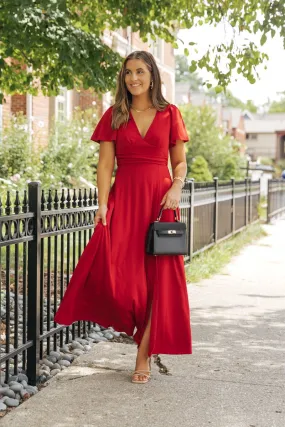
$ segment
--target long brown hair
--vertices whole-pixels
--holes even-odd
[[[150,95],[151,101],[156,110],[161,111],[170,103],[162,96],[161,83],[161,79],[159,70],[155,60],[151,53],[144,51],[134,51],[126,57],[118,76],[116,93],[115,98],[115,102],[113,106],[112,117],[112,129],[118,129],[123,124],[127,123],[129,119],[130,106],[132,99],[132,95],[128,90],[125,83],[125,73],[127,61],[131,59],[138,59],[144,61],[151,74],[153,85],[152,89],[150,91]]]

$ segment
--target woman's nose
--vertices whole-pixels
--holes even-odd
[[[136,82],[137,80],[137,76],[134,72],[132,75],[131,73],[131,80],[132,82]]]

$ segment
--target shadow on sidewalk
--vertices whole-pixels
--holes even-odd
[[[231,376],[235,375],[244,381],[253,381],[266,384],[284,385],[284,374],[285,326],[285,310],[278,310],[264,313],[256,310],[256,305],[239,305],[221,306],[217,305],[205,308],[195,308],[191,318],[194,345],[193,354],[193,360],[196,366],[202,368],[199,372],[203,371],[207,375],[212,372],[217,380],[217,373],[226,374]],[[285,296],[242,295],[246,297],[263,298],[285,298]]]

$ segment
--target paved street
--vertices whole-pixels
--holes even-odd
[[[196,284],[189,284],[193,341],[193,356],[162,356],[162,360],[171,370],[172,376],[160,375],[155,364],[151,381],[146,385],[135,385],[130,382],[130,375],[135,363],[136,346],[131,344],[105,343],[96,344],[89,353],[79,357],[72,365],[54,378],[49,385],[39,393],[4,417],[1,421],[2,427],[143,427],[153,426],[162,427],[285,427],[285,263],[285,220],[280,220],[273,225],[264,226],[269,235],[243,250],[220,274]]]

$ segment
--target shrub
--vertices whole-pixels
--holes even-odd
[[[48,145],[44,147],[35,145],[30,136],[27,120],[21,113],[14,116],[9,127],[4,129],[2,142],[0,146],[0,196],[5,197],[8,189],[13,195],[17,190],[22,194],[29,181],[40,181],[43,189],[55,188],[92,187],[97,184],[95,179],[98,157],[99,145],[89,140],[97,121],[96,110],[92,109],[83,111],[77,109],[74,113],[72,120],[64,122],[55,123],[49,136]]]
[[[260,164],[265,165],[273,166],[274,164],[274,160],[270,158],[266,157],[260,157],[259,160]]]
[[[240,168],[246,164],[245,158],[240,155],[240,149],[241,143],[236,140],[232,137],[228,135],[224,135],[222,130],[216,124],[216,114],[211,106],[207,106],[198,107],[190,105],[184,105],[180,107],[190,138],[190,140],[186,145],[186,155],[188,167],[191,170],[192,159],[201,156],[207,161],[209,169],[212,175],[222,179],[225,171],[226,164],[230,159],[236,165],[234,178],[241,179],[245,176],[245,172]]]
[[[193,159],[191,166],[191,170],[189,174],[189,178],[194,178],[196,182],[210,181],[214,178],[209,170],[207,161],[205,160],[203,156],[198,155],[195,159]]]
[[[28,125],[26,117],[21,114],[16,114],[10,122],[10,126],[3,129],[3,139],[0,145],[0,196],[6,194],[7,189],[13,193],[17,190],[22,191],[26,186],[28,181],[37,179],[40,170],[39,153],[34,149],[29,133]]]
[[[223,173],[221,179],[226,181],[229,180],[237,175],[237,170],[236,163],[232,160],[234,159],[227,159],[225,163]]]
[[[275,166],[275,169],[274,178],[276,178],[280,179],[283,171],[285,170],[285,159],[282,159],[278,160]]]
[[[73,120],[62,123],[56,123],[50,135],[48,146],[41,151],[40,158],[41,165],[40,178],[43,188],[78,187],[93,187],[95,184],[95,179],[96,167],[99,155],[98,150],[99,145],[95,142],[90,141],[90,137],[93,131],[95,125],[94,118],[90,118],[90,112],[77,110]]]

